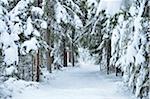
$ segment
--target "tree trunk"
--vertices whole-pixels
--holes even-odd
[[[42,8],[42,1],[44,0],[35,0],[36,7],[37,6],[39,7]]]
[[[64,37],[63,38],[63,58],[64,56],[63,63],[64,67],[67,67],[67,58],[66,45],[66,41]]]
[[[39,82],[40,74],[40,62],[39,58],[40,58],[39,54],[39,50],[36,56],[37,64],[36,63],[37,68],[36,71],[37,69],[36,73],[37,77],[36,75],[36,81]]]
[[[35,61],[34,56],[32,56],[32,81],[34,81],[34,71]]]
[[[46,52],[47,60],[47,70],[51,73],[52,73],[52,69],[51,64],[52,64],[51,60],[51,56],[50,55],[51,51],[49,49],[47,53]]]
[[[72,41],[72,52],[71,50],[72,54],[71,57],[72,55],[72,66],[74,67],[75,66],[74,53],[74,45]]]
[[[111,40],[109,38],[106,43],[107,45],[107,49],[106,47],[107,51],[107,74],[109,74],[110,70],[110,66],[109,66],[111,55]]]
[[[52,64],[51,51],[51,43],[50,34],[50,30],[48,28],[47,31],[45,38],[46,36],[46,40],[49,47],[47,53],[46,52],[47,62],[47,69],[51,74],[52,72],[52,68],[51,64]]]
[[[38,82],[40,78],[40,60],[39,51],[38,49],[38,53],[36,53],[33,57],[32,71],[32,81],[37,81]]]
[[[35,80],[38,82],[39,82],[40,76],[40,57],[39,53],[40,53],[38,49],[38,52],[34,58],[34,65],[36,69],[35,72],[36,70],[36,76]],[[41,7],[41,5],[40,5],[42,2],[42,0],[39,0],[35,1],[36,6]],[[32,80],[34,80],[34,77],[32,77]]]

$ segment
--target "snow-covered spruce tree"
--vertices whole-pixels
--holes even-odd
[[[7,7],[7,10],[10,11],[15,7],[20,0],[7,0],[9,4],[9,7]]]
[[[66,5],[71,8],[69,10],[66,6],[66,9],[68,12],[70,16],[71,21],[68,23],[69,27],[68,26],[69,31],[68,32],[67,37],[69,40],[70,41],[67,46],[69,48],[70,52],[71,59],[70,57],[69,62],[71,62],[73,67],[74,65],[75,67],[75,61],[77,61],[76,57],[77,59],[78,50],[77,45],[78,47],[80,37],[82,36],[82,32],[81,32],[83,25],[84,21],[83,23],[82,16],[83,18],[86,14],[86,12],[84,13],[81,9],[79,5],[80,5],[79,2],[80,1],[74,1],[68,0],[68,3],[66,2],[63,4]]]
[[[87,10],[88,14],[88,18],[86,22],[86,24],[84,28],[85,33],[82,39],[81,38],[81,42],[84,47],[88,47],[90,51],[91,51],[93,55],[96,55],[97,62],[100,63],[103,68],[107,69],[107,74],[108,72],[110,67],[109,66],[109,62],[111,55],[111,38],[112,30],[115,26],[117,22],[117,20],[118,14],[114,14],[117,12],[112,10],[110,12],[111,6],[111,5],[109,6],[108,7],[106,3],[108,3],[103,1],[105,0],[99,1],[95,1],[87,0],[87,5],[88,9]],[[106,10],[106,7],[103,6],[107,6],[107,8]],[[110,13],[113,13],[111,16]]]
[[[60,52],[58,53],[53,50],[55,50],[55,46],[59,45],[58,44],[58,42],[56,40],[58,39],[57,36],[56,37],[58,31],[56,31],[60,29],[59,28],[56,22],[55,14],[55,10],[56,0],[45,0],[43,1],[44,7],[43,5],[44,13],[44,17],[47,21],[48,27],[45,31],[45,33],[44,33],[45,35],[43,35],[45,40],[48,45],[48,50],[44,53],[43,53],[45,57],[45,62],[43,65],[43,67],[45,63],[45,65],[46,67],[49,72],[51,73],[54,67],[54,63],[53,65],[55,59],[59,59],[57,57],[59,56],[56,56],[61,54],[59,54]],[[57,50],[59,50],[58,46],[56,49]],[[57,54],[58,55],[54,55],[55,54],[57,53]]]
[[[3,19],[3,23],[4,21],[6,25],[4,25],[5,27],[5,34],[3,33],[1,33],[1,44],[2,54],[4,57],[3,62],[7,68],[6,67],[3,74],[8,76],[12,76],[12,72],[13,74],[15,71],[17,77],[20,78],[27,80],[31,80],[32,74],[31,76],[32,69],[33,69],[31,64],[32,62],[32,57],[33,53],[37,51],[40,46],[40,42],[41,40],[40,35],[40,31],[42,28],[46,28],[46,22],[42,20],[43,11],[40,8],[32,6],[33,5],[33,1],[31,0],[20,0],[11,11],[7,12],[5,10],[1,13],[5,12],[5,14],[10,18],[7,18]],[[30,52],[30,56],[29,54]],[[30,67],[29,65],[30,63]]]
[[[78,15],[80,18],[83,24],[83,26],[85,26],[88,20],[88,13],[87,8],[88,10],[87,1],[88,0],[76,0],[78,1],[74,1],[79,7],[81,11],[81,14]]]
[[[133,61],[127,60],[128,66],[130,66],[130,63],[134,65],[131,65],[130,70],[133,70],[129,72],[131,73],[129,80],[129,87],[131,87],[136,96],[141,98],[144,97],[148,97],[149,87],[149,69],[150,67],[147,65],[149,65],[148,54],[149,53],[147,49],[148,49],[148,32],[147,32],[149,24],[149,20],[145,17],[142,17],[142,15],[144,11],[144,7],[146,3],[146,2],[150,2],[147,0],[142,0],[138,1],[134,1],[131,7],[130,6],[130,11],[131,15],[133,18],[133,36],[132,41],[128,43],[127,53],[126,54],[126,58],[131,57],[132,60],[133,58]],[[132,52],[133,54],[130,53]]]
[[[102,48],[104,48],[104,43],[107,43],[103,40],[107,38],[104,38],[104,36],[107,32],[107,30],[106,30],[107,28],[105,28],[107,24],[108,18],[106,16],[105,10],[104,10],[100,12],[97,21],[96,19],[96,23],[95,21],[92,26],[91,25],[92,31],[90,35],[90,41],[88,47],[89,45],[89,49],[92,54],[96,54],[97,63],[99,63],[102,65],[99,67],[105,67],[103,68],[107,67],[106,63],[108,63],[104,60],[102,59],[107,57],[103,57],[107,54],[103,51],[105,51],[107,50]]]
[[[98,28],[99,28],[101,35],[99,35],[101,38],[101,40],[98,45],[96,49],[96,50],[99,54],[98,56],[100,57],[99,60],[101,66],[99,67],[104,68],[105,68],[108,75],[111,71],[114,71],[114,66],[110,64],[111,52],[111,42],[112,32],[114,31],[112,31],[117,24],[118,14],[116,14],[112,16],[108,15],[105,10],[102,10],[103,14],[104,12],[103,17],[99,16],[101,18],[103,18],[99,21],[101,22]]]
[[[77,4],[75,4],[72,0],[60,1],[56,0],[54,4],[53,11],[54,9],[54,15],[56,16],[52,17],[54,21],[52,22],[56,23],[51,25],[51,26],[53,29],[54,35],[56,39],[54,39],[54,50],[51,52],[60,52],[59,54],[53,53],[55,54],[54,57],[54,62],[57,62],[58,60],[57,56],[58,57],[61,57],[58,59],[64,60],[60,63],[60,61],[59,60],[59,64],[62,64],[65,66],[67,66],[67,61],[66,48],[70,48],[70,45],[72,45],[68,43],[72,43],[72,37],[71,39],[72,34],[71,36],[73,30],[77,31],[82,25],[82,23],[78,15],[80,13],[81,15],[81,12]],[[78,38],[79,37],[75,38],[77,37],[73,38],[74,40]],[[55,56],[56,54],[56,58]],[[71,28],[72,27],[74,28]]]
[[[43,46],[43,43],[41,35],[42,35],[41,33],[42,29],[46,29],[47,28],[47,24],[46,23],[43,19],[42,17],[44,13],[42,9],[41,8],[32,6],[32,4],[28,4],[27,3],[28,7],[26,7],[26,12],[27,10],[25,17],[20,19],[24,22],[22,23],[26,22],[23,20],[27,20],[26,24],[21,25],[24,27],[25,27],[24,34],[21,34],[25,37],[26,41],[22,43],[21,48],[21,52],[22,50],[21,54],[27,54],[25,53],[29,54],[30,59],[32,58],[30,57],[32,57],[35,59],[33,60],[28,61],[30,62],[30,65],[32,65],[32,69],[30,66],[27,72],[30,72],[30,75],[27,76],[30,77],[31,80],[31,76],[33,81],[34,80],[40,79],[39,78],[39,70],[40,66],[39,68],[40,63],[38,62],[40,62],[39,58],[40,58],[38,54],[37,53],[36,56],[32,56],[31,55],[36,55],[30,52],[31,51],[37,51],[39,52],[35,52],[38,53],[40,52],[38,50],[40,46]],[[35,64],[31,64],[33,61]],[[33,43],[31,44],[27,45],[29,44],[27,43]],[[32,44],[32,48],[31,46]],[[31,75],[32,72],[32,76]],[[26,18],[28,19],[25,19]]]
[[[1,52],[0,59],[1,59],[0,62],[1,60],[0,71],[1,71],[0,76],[4,75],[4,71],[6,67],[7,66],[3,63],[7,63],[7,65],[9,65],[13,63],[15,61],[17,61],[17,55],[16,55],[12,56],[14,55],[9,56],[9,54],[11,53],[11,50],[12,52],[12,53],[17,54],[16,49],[17,49],[17,45],[14,42],[14,38],[11,37],[13,36],[9,34],[10,32],[8,27],[9,27],[10,20],[9,19],[8,12],[6,8],[8,7],[8,1],[6,0],[2,1],[0,1],[0,25],[1,23],[0,32],[0,54]],[[9,60],[9,57],[13,59]],[[10,52],[10,53],[7,53],[9,52]]]
[[[145,16],[147,12],[146,6],[147,5],[149,1],[147,0],[141,0],[139,1],[134,1],[130,7],[130,8],[129,12],[125,12],[125,13],[120,15],[118,20],[119,24],[117,26],[114,30],[112,36],[112,56],[111,61],[116,67],[121,66],[121,67],[124,72],[124,77],[123,75],[124,81],[128,86],[129,86],[133,93],[135,93],[136,97],[145,98],[147,99],[148,98],[149,88],[149,59],[149,49],[149,33],[148,29],[149,23],[149,16]]]
[[[111,42],[111,56],[112,56],[110,60],[110,66],[114,67],[115,69],[116,75],[117,77],[117,71],[118,73],[117,69],[120,69],[121,70],[120,64],[116,63],[120,61],[121,58],[122,60],[122,55],[123,57],[125,53],[124,49],[126,49],[127,43],[130,37],[131,36],[127,36],[130,34],[130,30],[132,30],[133,24],[130,22],[132,22],[130,17],[129,19],[129,13],[123,10],[120,10],[117,16],[118,16],[117,22],[117,26],[113,29],[112,33]]]
[[[92,0],[83,0],[81,3],[82,8],[81,6],[80,8],[83,14],[84,18],[82,20],[82,16],[81,18],[84,26],[83,31],[82,29],[83,35],[84,37],[82,39],[81,37],[81,41],[83,41],[83,45],[88,46],[87,44],[91,43],[90,42],[90,37],[91,33],[92,35],[94,31],[95,33],[95,25],[96,27],[98,20],[99,22],[98,15],[96,15],[97,9],[98,1]],[[85,36],[86,39],[89,39],[89,40],[85,40],[84,39]],[[84,42],[84,41],[85,41],[85,45]]]

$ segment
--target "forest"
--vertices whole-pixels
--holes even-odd
[[[120,79],[124,86],[129,89],[129,93],[135,96],[135,99],[150,99],[150,0],[0,0],[0,99],[29,99],[31,98],[13,98],[16,88],[18,92],[23,93],[23,86],[38,87],[40,83],[45,81],[45,79],[49,79],[49,86],[51,86],[52,78],[56,71],[65,72],[71,71],[80,67],[81,64],[79,64],[82,59],[86,64],[91,60],[96,67],[98,72],[102,75],[111,77],[112,76]],[[98,98],[94,97],[89,99],[127,99],[128,98],[112,98],[110,94],[110,98]],[[44,96],[38,99],[71,99],[72,98],[58,98],[52,97],[46,98]],[[88,99],[86,98],[80,98],[76,97],[75,99]],[[90,71],[85,69],[83,73]],[[88,66],[92,71],[92,67]],[[57,78],[61,77],[61,73]],[[89,73],[87,76],[91,77]],[[33,97],[32,99],[37,99]]]

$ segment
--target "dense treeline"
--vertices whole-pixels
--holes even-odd
[[[104,0],[0,0],[0,69],[0,81],[3,82],[7,80],[11,77],[18,79],[22,79],[28,81],[40,81],[45,69],[50,73],[55,69],[59,69],[62,67],[73,66],[77,63],[78,53],[78,48],[80,47],[87,48],[96,60],[96,63],[100,65],[101,70],[106,70],[106,73],[109,74],[115,72],[118,76],[118,72],[122,72],[124,82],[131,90],[137,97],[144,98],[148,98],[150,82],[149,76],[150,68],[150,0],[130,0],[111,1],[112,5],[106,4],[110,1]]]

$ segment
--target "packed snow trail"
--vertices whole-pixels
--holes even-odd
[[[13,99],[136,99],[128,92],[122,91],[123,89],[118,85],[120,81],[120,79],[114,77],[114,75],[110,75],[108,76],[103,73],[100,72],[98,66],[94,66],[90,65],[91,66],[84,65],[83,66],[72,68],[67,68],[62,71],[57,72],[55,73],[55,77],[52,78],[54,79],[49,80],[49,83],[42,83],[38,89],[32,90],[28,89],[24,91],[24,92],[20,94],[15,94],[17,95],[13,96]]]

